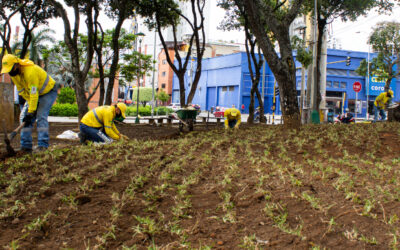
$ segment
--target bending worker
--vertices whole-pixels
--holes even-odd
[[[110,106],[101,106],[94,109],[85,114],[81,121],[80,126],[80,131],[79,135],[81,143],[83,143],[88,140],[88,141],[106,143],[110,143],[114,140],[127,139],[127,137],[119,133],[115,125],[114,120],[121,122],[125,119],[126,115],[125,115],[127,107],[124,103],[120,103]]]
[[[239,110],[233,107],[228,109],[227,108],[224,112],[225,124],[225,129],[232,128],[238,129],[241,122],[241,114]]]
[[[391,101],[394,96],[393,91],[391,90],[386,91],[388,92],[384,92],[377,96],[374,103],[374,121],[375,123],[378,119],[378,114],[381,116],[381,120],[385,120],[386,118],[385,110],[385,106],[390,104]]]
[[[24,122],[25,124],[21,131],[21,150],[27,152],[31,152],[33,144],[32,141],[32,130],[35,120],[37,120],[38,144],[38,150],[46,150],[49,145],[49,130],[48,117],[50,110],[56,99],[58,94],[55,85],[55,81],[40,67],[27,59],[20,59],[14,55],[8,54],[3,57],[1,74],[8,73],[11,77],[12,82],[16,85],[19,95],[23,97],[26,101],[21,111],[20,122]]]

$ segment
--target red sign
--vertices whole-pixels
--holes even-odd
[[[361,83],[357,81],[353,83],[353,90],[358,93],[359,92],[361,91],[362,87]]]

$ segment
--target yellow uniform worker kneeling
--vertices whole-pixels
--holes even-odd
[[[235,108],[229,108],[224,111],[225,125],[225,129],[232,128],[238,129],[241,122],[241,114],[239,110]]]
[[[114,140],[118,140],[126,138],[124,135],[120,134],[115,125],[114,120],[120,121],[121,122],[125,119],[126,115],[125,115],[127,107],[124,103],[119,103],[112,106],[101,106],[91,110],[82,118],[80,125],[80,131],[79,135],[81,143],[88,141],[104,143],[110,143]]]
[[[386,119],[385,106],[389,104],[391,104],[390,103],[394,96],[394,94],[392,90],[388,90],[387,92],[384,92],[378,95],[376,98],[374,102],[374,121],[375,123],[378,119],[378,115],[380,115],[383,121]]]

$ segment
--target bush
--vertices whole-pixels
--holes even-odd
[[[142,116],[151,116],[151,106],[147,106],[145,107],[139,106],[139,115]],[[167,111],[169,112],[167,113],[173,113],[173,110],[165,107],[157,107],[156,109],[155,107],[154,114],[156,115],[158,109],[158,115],[166,115]],[[136,116],[136,106],[132,107],[128,107],[126,113],[127,116]]]
[[[78,116],[78,105],[76,104],[71,104],[67,103],[63,104],[58,103],[53,105],[50,111],[50,116],[64,116],[69,117],[74,116]]]
[[[76,101],[76,96],[75,92],[72,88],[66,87],[60,89],[60,93],[58,94],[57,103],[62,104],[74,104]]]

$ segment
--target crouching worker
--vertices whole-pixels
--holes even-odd
[[[85,114],[81,121],[80,126],[80,130],[79,137],[82,144],[88,141],[103,143],[110,143],[114,141],[114,140],[127,139],[127,137],[119,133],[114,123],[114,119],[121,122],[125,119],[126,115],[125,115],[127,107],[124,103],[119,103],[111,106],[101,106],[94,109]]]
[[[3,57],[1,74],[8,73],[11,77],[12,82],[16,85],[19,94],[26,101],[21,111],[20,122],[25,124],[21,131],[21,150],[27,152],[31,152],[33,144],[32,139],[32,132],[35,121],[37,121],[38,143],[38,151],[46,150],[49,146],[49,127],[48,118],[50,110],[56,99],[58,94],[55,86],[55,82],[46,71],[28,59],[20,59],[14,55],[8,54]]]
[[[378,119],[378,115],[380,115],[382,119],[383,120],[387,119],[386,118],[385,110],[386,106],[390,104],[394,96],[393,94],[394,94],[392,90],[388,90],[387,92],[384,92],[377,96],[374,102],[374,121],[375,123]]]
[[[238,129],[241,122],[241,114],[239,110],[235,108],[229,108],[224,111],[225,125],[225,129],[232,128]]]

